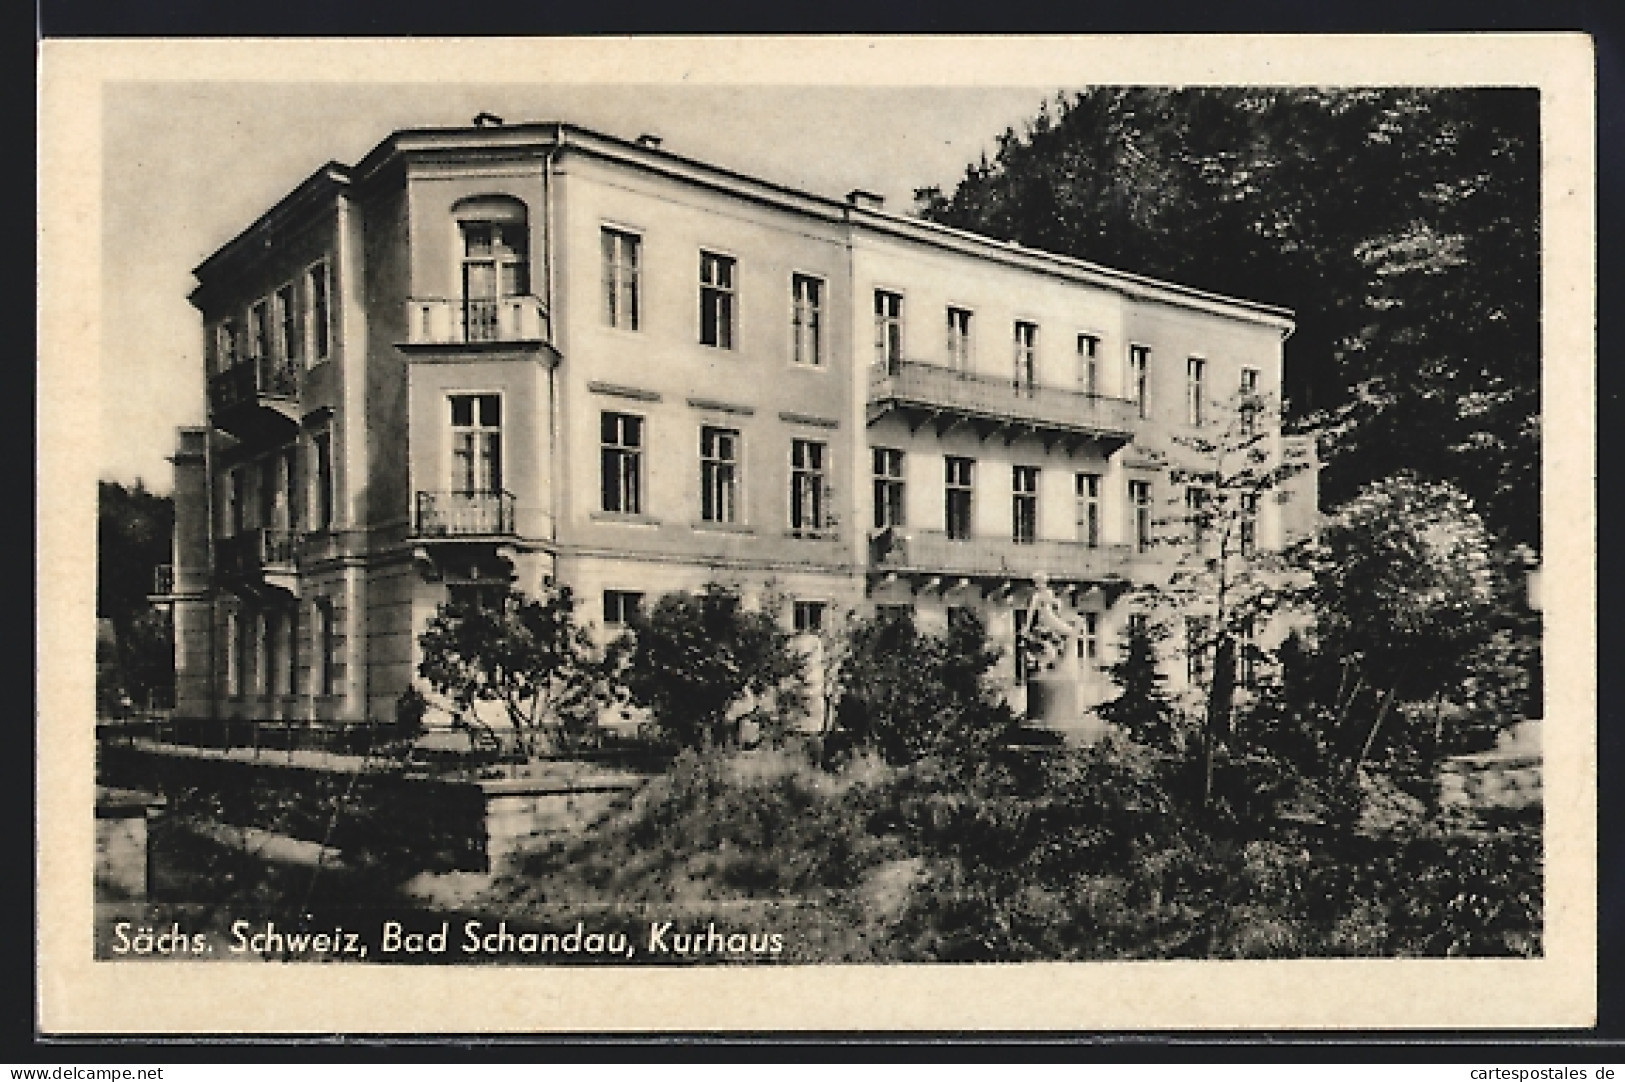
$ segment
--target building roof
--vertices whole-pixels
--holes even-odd
[[[680,155],[652,141],[630,141],[560,120],[450,128],[411,128],[392,132],[351,168],[330,161],[193,272],[203,276],[250,236],[293,218],[339,188],[373,183],[404,158],[458,156],[527,158],[539,154],[576,152],[856,229],[1102,288],[1141,300],[1157,301],[1274,327],[1284,334],[1293,330],[1293,313],[1286,308],[1198,289],[904,215],[875,206],[873,198],[845,200],[813,193]]]

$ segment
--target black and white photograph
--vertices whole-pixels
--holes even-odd
[[[1125,40],[1114,59],[1093,39],[54,43],[44,62],[46,153],[42,327],[61,319],[78,348],[41,359],[42,479],[57,469],[83,500],[41,526],[42,662],[63,677],[41,701],[42,905],[41,995],[65,1028],[239,1030],[362,1029],[684,1028],[1590,1024],[1596,1013],[1591,403],[1590,58],[1583,36],[1405,42]]]

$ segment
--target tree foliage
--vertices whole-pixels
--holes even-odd
[[[454,599],[440,606],[418,639],[423,655],[417,672],[436,691],[449,699],[463,724],[478,725],[477,703],[498,704],[512,728],[514,748],[524,755],[536,754],[546,742],[555,750],[572,750],[595,723],[600,708],[615,697],[608,660],[574,619],[574,598],[568,587],[547,584],[537,599],[513,590],[495,604],[486,599]]]
[[[697,594],[675,593],[663,595],[649,611],[634,614],[623,679],[634,701],[650,710],[659,729],[679,747],[701,748],[735,743],[737,715],[749,710],[771,726],[806,708],[806,660],[771,611],[747,609],[737,591],[713,582]]]
[[[972,613],[955,614],[943,636],[919,631],[910,613],[905,612],[853,623],[848,634],[849,641],[840,679],[842,694],[836,710],[836,727],[843,741],[875,749],[891,764],[907,764],[937,752],[956,754],[985,750],[991,741],[1005,734],[1014,721],[989,684],[988,675],[1001,654],[989,644],[981,621]]]
[[[1164,751],[1183,752],[1184,737],[1177,723],[1177,713],[1166,689],[1166,679],[1158,665],[1158,643],[1165,635],[1164,629],[1147,619],[1131,619],[1125,626],[1116,659],[1106,670],[1119,689],[1118,695],[1096,707],[1100,717],[1121,729],[1139,742]]]
[[[1022,132],[1006,130],[992,159],[970,166],[952,194],[922,188],[919,211],[934,220],[1105,264],[1293,309],[1298,329],[1286,344],[1286,387],[1291,421],[1319,421],[1325,429],[1323,490],[1334,505],[1369,482],[1407,467],[1455,484],[1473,499],[1499,538],[1539,545],[1539,139],[1537,94],[1519,89],[1096,88],[1046,105]]]
[[[139,480],[129,489],[117,482],[101,481],[98,490],[97,616],[112,621],[116,645],[109,665],[98,666],[98,702],[117,702],[125,693],[137,703],[174,701],[174,666],[172,636],[168,615],[155,611],[148,597],[154,588],[156,567],[171,562],[174,512],[172,499],[149,492]]]

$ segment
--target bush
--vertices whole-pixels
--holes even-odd
[[[711,583],[699,594],[673,593],[662,596],[649,612],[634,615],[622,679],[636,702],[650,710],[661,735],[681,747],[698,748],[729,745],[737,742],[737,722],[748,715],[771,738],[808,707],[806,661],[770,611],[746,611],[736,591]]]
[[[843,692],[837,707],[833,749],[867,747],[878,751],[889,764],[907,764],[936,753],[965,761],[982,755],[1016,723],[991,687],[986,675],[999,659],[998,651],[988,645],[982,622],[970,613],[952,620],[946,636],[921,633],[908,613],[857,622],[849,631],[848,649],[839,676]]]

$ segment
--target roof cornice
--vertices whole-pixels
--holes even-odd
[[[252,244],[253,238],[293,231],[302,227],[319,212],[330,206],[334,195],[348,187],[351,182],[351,169],[335,162],[328,162],[309,176],[250,225],[208,256],[193,269],[193,275],[201,281],[211,276],[223,265],[234,262],[240,258],[251,258],[255,249]]]
[[[865,233],[908,241],[1108,290],[1133,299],[1165,303],[1271,327],[1287,335],[1295,324],[1289,309],[1193,288],[895,213],[863,207],[682,156],[659,147],[630,141],[565,122],[529,122],[479,128],[427,128],[398,130],[384,139],[350,170],[330,163],[199,269],[206,266],[281,210],[288,209],[324,174],[343,184],[366,185],[408,161],[471,157],[510,161],[549,152],[579,153],[845,227],[853,239]]]

